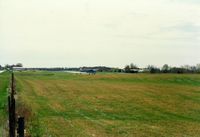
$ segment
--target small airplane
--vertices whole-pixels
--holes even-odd
[[[81,69],[80,72],[91,74],[94,74],[92,75],[96,74],[97,70],[95,69]]]

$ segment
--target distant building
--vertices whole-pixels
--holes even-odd
[[[26,68],[20,67],[13,67],[13,71],[22,71],[26,70]]]

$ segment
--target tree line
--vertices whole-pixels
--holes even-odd
[[[4,66],[0,65],[0,70],[9,69],[11,69],[15,67],[23,67],[23,64],[21,63],[16,63],[18,64],[13,64],[11,65],[7,64]]]
[[[163,73],[176,73],[180,74],[187,73],[200,73],[200,64],[194,65],[195,66],[187,65],[186,65],[178,67],[170,66],[167,64],[165,64],[161,67],[160,68],[155,66],[156,65],[148,65],[147,67],[143,68],[138,67],[136,64],[132,63],[129,65],[127,65],[123,68],[114,68],[102,66],[92,67],[87,67],[69,68],[65,68],[61,67],[55,68],[23,68],[23,70],[36,70],[53,71],[79,71],[82,69],[93,69],[97,71],[98,72],[110,72],[127,73]],[[22,63],[18,63],[13,65],[9,65],[1,66],[0,64],[0,70],[7,69],[7,70],[11,70],[11,69],[16,67],[18,68],[23,67],[23,65]]]
[[[178,67],[170,66],[167,64],[165,64],[160,68],[153,65],[149,65],[145,68],[141,68],[137,67],[138,66],[132,63],[130,65],[126,65],[124,69],[125,72],[128,73],[136,73],[141,72],[148,73],[146,72],[153,73],[176,73],[180,74],[185,73],[200,73],[200,64],[198,64],[194,66],[186,65]]]

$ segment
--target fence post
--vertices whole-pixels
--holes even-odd
[[[13,137],[15,137],[16,121],[15,110],[15,99],[13,97],[12,104],[12,123],[13,133]]]
[[[18,127],[17,131],[18,129],[18,134],[19,136],[17,137],[24,137],[24,117],[19,117],[18,120]]]
[[[14,81],[14,75],[12,72],[11,79],[11,92],[10,94],[12,95],[8,96],[8,105],[9,121],[9,136],[11,137],[15,137],[15,129],[16,123],[15,108],[15,100],[14,96],[15,92]]]
[[[9,120],[9,136],[11,137],[12,135],[12,123],[11,120],[12,122],[11,117],[11,109],[10,96],[8,96],[8,106]]]

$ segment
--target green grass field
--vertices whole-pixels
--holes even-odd
[[[184,74],[186,75],[168,74],[107,74],[85,75],[62,73],[57,72],[53,73],[47,72],[16,72],[18,99],[18,113],[22,113],[26,116],[28,132],[34,136],[73,137],[158,137],[200,137],[200,75]]]
[[[3,126],[7,125],[6,124],[7,116],[7,95],[8,97],[7,89],[9,85],[9,74],[7,72],[3,72],[5,73],[0,74],[0,136],[3,134],[1,134],[3,131]]]

